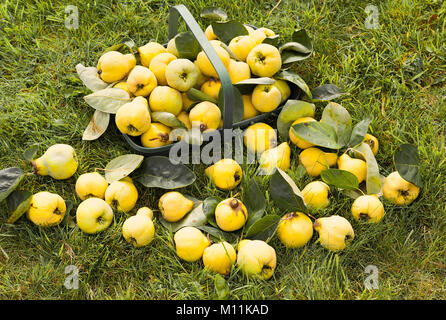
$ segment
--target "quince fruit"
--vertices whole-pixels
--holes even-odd
[[[291,150],[287,142],[283,142],[283,143],[276,147],[264,151],[261,156],[259,162],[259,167],[263,172],[267,174],[271,174],[275,169],[275,168],[279,168],[284,171],[288,170],[290,167],[290,160]]]
[[[260,77],[271,77],[279,71],[282,65],[281,56],[279,50],[275,47],[269,44],[264,44],[262,43],[253,48],[248,55],[246,61],[250,68],[252,73]]]
[[[367,175],[367,166],[366,162],[360,159],[352,158],[348,155],[344,154],[339,157],[337,161],[338,167],[341,170],[349,171],[357,177],[359,183],[363,182],[366,179]]]
[[[281,242],[288,248],[296,248],[303,247],[312,238],[313,234],[313,224],[310,218],[301,212],[291,212],[283,216],[278,225],[277,232],[278,237]]]
[[[251,74],[249,66],[244,62],[231,59],[227,68],[228,73],[230,77],[232,84],[234,84],[251,78]]]
[[[211,102],[205,101],[199,103],[192,108],[189,113],[189,117],[192,127],[199,127],[201,132],[211,129],[213,130],[218,128],[221,118],[221,112],[217,105]]]
[[[327,217],[323,217],[316,220],[313,225],[315,230],[319,233],[319,239],[322,246],[327,249],[331,251],[336,251],[345,249],[346,245],[346,240],[350,240],[354,238],[354,231],[351,225],[348,220],[338,215]]]
[[[317,148],[311,147],[302,151],[299,155],[299,161],[305,168],[307,172],[310,176],[316,177],[320,175],[322,171],[329,168],[328,162],[326,156],[324,152]]]
[[[176,250],[177,255],[182,259],[189,262],[193,262],[199,260],[203,255],[204,251],[211,243],[209,239],[198,229],[194,227],[183,227],[174,234],[174,239]]]
[[[305,140],[300,138],[295,135],[292,129],[292,126],[299,123],[304,123],[313,122],[317,121],[314,118],[310,117],[303,117],[295,120],[292,124],[289,130],[289,135],[291,142],[297,146],[301,149],[306,149],[314,146],[315,145]]]
[[[215,243],[205,249],[202,257],[205,268],[211,271],[224,275],[229,275],[232,266],[236,261],[236,252],[232,245],[225,241],[223,242]]]
[[[379,147],[379,143],[377,138],[370,134],[366,134],[365,138],[364,138],[363,142],[367,143],[370,147],[374,155],[376,155],[378,151]]]
[[[171,128],[168,127],[160,123],[155,122],[151,124],[150,129],[141,135],[141,143],[144,147],[151,148],[159,147],[173,143],[170,139]]]
[[[210,78],[210,79],[203,83],[200,89],[203,92],[211,97],[216,100],[218,100],[219,93],[221,88],[221,83],[218,79],[212,78]]]
[[[166,53],[167,51],[165,47],[160,44],[155,42],[150,42],[145,45],[141,47],[138,48],[141,64],[146,67],[149,67],[152,60],[157,56],[162,53]]]
[[[131,178],[128,176],[118,181],[115,181],[110,184],[106,190],[105,195],[105,200],[111,207],[115,209],[126,213],[132,210],[135,206],[138,199],[138,192]]]
[[[132,91],[131,93],[127,86],[127,82],[126,81],[122,81],[120,82],[119,82],[112,87],[114,88],[118,88],[123,90],[127,92],[131,98],[133,96]]]
[[[148,96],[157,85],[157,80],[155,75],[149,68],[142,66],[137,65],[133,69],[129,75],[127,79],[127,86],[130,91],[136,96],[144,96],[144,97]]]
[[[269,112],[274,110],[280,105],[281,99],[281,94],[278,88],[273,85],[267,85],[259,84],[254,88],[252,95],[252,104],[258,111],[263,112]]]
[[[261,44],[264,40],[265,38],[270,37],[275,35],[275,32],[268,28],[262,27],[252,31],[251,35],[250,33],[250,37],[257,43],[255,44]]]
[[[75,189],[77,194],[81,200],[85,200],[90,197],[94,197],[104,199],[105,196],[105,192],[109,185],[103,176],[97,172],[90,172],[92,173],[87,173],[80,175],[76,182]]]
[[[266,150],[276,147],[277,143],[277,135],[275,130],[270,126],[264,123],[259,122],[252,125],[247,128],[244,134],[244,143],[250,152],[257,153],[262,153]]]
[[[158,205],[164,219],[169,222],[174,222],[178,221],[184,217],[187,213],[191,211],[194,205],[194,201],[190,200],[180,193],[175,191],[171,191],[164,194],[159,200]]]
[[[161,53],[154,57],[151,62],[149,66],[149,68],[154,74],[157,80],[157,85],[162,86],[166,86],[168,83],[166,77],[166,69],[168,64],[177,59],[177,57],[171,53],[165,52],[166,53]]]
[[[277,261],[276,258],[276,253],[274,249],[264,241],[260,240],[243,240],[243,245],[239,245],[239,249],[237,257],[237,264],[245,275],[250,276],[255,276],[265,280],[271,278],[275,270]]]
[[[365,220],[370,223],[376,223],[380,221],[384,217],[385,213],[384,207],[377,195],[363,195],[355,199],[351,208],[351,212],[356,220]]]
[[[103,200],[98,198],[93,197],[85,200],[78,206],[76,213],[76,218],[77,224],[82,231],[88,234],[92,234],[100,232],[106,229],[110,225],[113,220],[113,211],[109,204]]]
[[[211,77],[218,78],[218,75],[204,51],[201,51],[197,56],[197,63],[201,72],[205,75]],[[211,42],[215,51],[225,67],[227,68],[229,64],[230,60],[230,56],[228,52],[223,48],[216,43],[218,42]],[[217,40],[212,40],[215,41]]]
[[[387,176],[383,185],[383,195],[385,199],[397,205],[408,205],[412,203],[418,196],[420,191],[419,187],[401,177],[399,173],[396,171]]]
[[[232,39],[229,44],[228,46],[230,50],[234,53],[237,58],[242,61],[246,61],[246,59],[249,53],[257,44],[255,40],[251,37],[247,35],[241,35],[243,36],[238,36]]]
[[[153,239],[155,233],[155,229],[154,225],[152,221],[153,213],[150,209],[146,207],[142,207],[137,211],[136,215],[128,218],[124,223],[122,228],[122,232],[123,236],[127,242],[131,243],[136,248],[145,246],[149,244]]]
[[[36,174],[44,176],[48,175],[52,177],[57,180],[62,180],[70,178],[76,171],[78,167],[78,162],[76,154],[74,148],[69,145],[65,144],[55,144],[47,149],[43,155],[37,159],[30,161],[33,167]]]
[[[235,198],[229,198],[220,202],[217,206],[215,210],[215,214],[216,222],[220,229],[228,232],[237,230],[241,228],[245,223],[248,217],[248,213],[246,207],[242,202]]]
[[[205,34],[206,38],[210,41],[211,40],[217,40],[218,38],[213,31],[212,25],[208,25],[206,29],[205,30]]]
[[[139,136],[145,132],[150,129],[151,123],[151,118],[147,100],[143,97],[139,96],[132,99],[134,100],[121,106],[116,113],[115,122],[120,132],[132,136]]]
[[[136,65],[136,60],[134,54],[123,54],[117,51],[110,51],[103,54],[98,61],[97,67],[100,78],[104,81],[108,83],[119,81],[126,77],[129,73]]]
[[[64,200],[57,194],[43,191],[45,192],[39,192],[33,195],[32,194],[29,210],[28,208],[27,215],[28,219],[32,221],[36,225],[42,227],[50,227],[58,225],[63,219],[65,215],[66,211],[66,205]]]
[[[183,100],[180,92],[177,90],[168,86],[157,86],[152,92],[149,98],[150,111],[155,112],[168,112],[173,114],[176,116],[182,111],[183,107]]]
[[[302,191],[302,195],[307,206],[311,210],[317,211],[326,208],[330,204],[330,200],[328,198],[329,193],[330,189],[328,185],[321,181],[313,181],[306,185]]]
[[[252,101],[251,95],[242,95],[243,104],[244,108],[243,120],[249,119],[256,116],[260,114],[260,112],[253,106]]]
[[[287,82],[287,81],[279,79],[275,79],[274,78],[275,82],[273,85],[278,88],[281,94],[281,103],[285,102],[285,100],[287,100],[291,93],[291,90]]]
[[[198,73],[197,68],[194,63],[187,59],[176,59],[168,64],[166,68],[165,74],[167,82],[169,86],[183,92],[187,91],[191,88],[194,87],[198,78]]]
[[[242,175],[242,169],[236,161],[232,159],[222,159],[217,162],[213,165],[209,167],[205,170],[206,175],[210,178],[217,187],[224,190],[231,190],[241,183]]]

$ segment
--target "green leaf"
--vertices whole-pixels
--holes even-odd
[[[248,229],[246,233],[245,238],[252,238],[258,234],[267,230],[272,227],[277,225],[279,222],[281,217],[276,215],[267,215],[262,218],[258,220],[249,228]]]
[[[311,56],[313,50],[313,46],[312,42],[310,38],[304,29],[294,31],[292,38],[292,42],[286,43],[279,48],[282,58],[282,66],[286,67],[298,61],[304,60]]]
[[[230,290],[229,286],[223,276],[219,274],[216,274],[214,284],[215,285],[216,297],[219,300],[226,300],[228,299],[230,294]]]
[[[30,206],[31,202],[32,193],[29,191],[21,191],[15,190],[10,194],[6,200],[9,213],[9,217],[6,223],[12,224],[16,222],[25,212],[27,212]]]
[[[287,100],[278,117],[277,122],[277,128],[280,136],[286,141],[289,137],[289,130],[292,123],[297,119],[303,117],[314,117],[315,111],[315,106],[314,104],[299,100]]]
[[[223,10],[221,8],[215,7],[207,7],[203,9],[200,15],[201,18],[205,18],[207,19],[219,21],[223,21],[227,19],[227,13]]]
[[[422,181],[419,172],[419,159],[417,147],[411,144],[401,144],[395,152],[393,157],[395,166],[398,172],[402,178],[414,184],[419,187],[423,186],[422,185]]]
[[[77,64],[75,68],[80,79],[85,86],[89,89],[94,92],[97,91],[107,88],[108,84],[108,83],[104,82],[99,76],[98,71],[96,67],[86,67],[81,64]]]
[[[139,176],[136,180],[148,188],[155,187],[165,189],[172,189],[181,188],[192,184],[196,178],[194,173],[189,168],[182,164],[173,164],[168,157],[160,156],[153,156],[145,159],[144,160],[140,171],[138,171]]]
[[[262,217],[265,211],[266,207],[266,199],[257,182],[255,178],[251,178],[248,184],[247,189],[244,195],[244,203],[247,208],[248,214],[248,218],[246,222],[245,228],[249,229],[252,225]]]
[[[191,88],[186,92],[187,96],[190,100],[203,102],[204,101],[208,101],[217,104],[217,101],[213,98],[201,91],[194,88]]]
[[[97,110],[95,110],[91,120],[88,125],[83,134],[82,140],[85,140],[90,141],[98,139],[106,130],[109,124],[110,116],[110,114]]]
[[[115,114],[120,107],[125,104],[131,101],[129,94],[124,90],[117,88],[107,88],[92,93],[92,94],[85,96],[84,99],[90,106],[97,110],[107,113]]]
[[[234,20],[224,22],[212,22],[212,28],[214,33],[218,38],[218,39],[227,44],[234,38],[238,36],[245,35],[249,34],[247,30],[243,24]]]
[[[234,103],[232,107],[233,109],[233,123],[237,123],[243,119],[244,109],[242,96],[240,92],[237,88],[238,87],[233,86],[234,98]],[[217,104],[221,111],[222,115],[223,118],[224,116],[224,100],[223,87],[221,87],[219,92]]]
[[[367,174],[366,185],[368,194],[377,194],[381,192],[381,177],[379,171],[379,167],[374,155],[370,147],[367,143],[361,143],[360,145],[354,148],[354,150],[360,153],[365,160],[367,165]]]
[[[292,179],[283,171],[278,167],[275,172],[271,177],[270,184],[270,193],[273,200],[280,208],[284,210],[293,212],[297,211],[305,213],[307,212],[307,208],[301,192]]]
[[[269,44],[274,46],[277,47],[279,42],[280,37],[279,35],[275,35],[273,36],[267,37],[261,42],[264,43]]]
[[[152,112],[151,117],[152,121],[157,122],[159,122],[169,127],[174,128],[178,128],[178,127],[187,129],[187,128],[184,123],[177,118],[174,114],[167,112]]]
[[[293,72],[287,71],[284,70],[279,73],[275,75],[275,78],[288,81],[298,86],[310,99],[312,98],[312,94],[308,86],[302,78],[297,74]]]
[[[235,60],[237,61],[241,61],[234,53],[225,43],[221,42],[220,45],[223,48],[227,51],[230,56],[230,58]]]
[[[236,242],[234,241],[238,238],[235,234],[227,232],[225,232],[215,227],[207,226],[208,225],[205,225],[201,226],[197,226],[197,228],[205,232],[205,233],[209,233],[215,241],[225,241],[229,243]]]
[[[325,123],[318,122],[314,122],[300,123],[296,124],[291,127],[292,132],[298,137],[307,141],[315,145],[331,149],[335,149],[337,150],[343,147],[337,143],[337,136],[335,131],[332,126]]]
[[[330,169],[321,171],[321,177],[323,181],[329,185],[333,186],[336,188],[347,190],[355,190],[359,189],[359,183],[357,177],[353,174],[347,171],[338,169]]]
[[[241,81],[235,84],[234,84],[240,92],[240,93],[244,94],[248,94],[252,93],[252,92],[257,85],[261,84],[266,85],[270,85],[275,83],[275,80],[271,78],[266,77],[263,77],[259,78],[252,78],[244,80]]]
[[[320,122],[328,124],[334,128],[337,136],[339,145],[344,146],[348,143],[351,135],[352,129],[352,119],[348,111],[338,103],[330,102],[324,109]]]
[[[191,60],[195,60],[198,54],[202,50],[200,45],[191,31],[187,31],[177,34],[175,37],[175,45],[179,55],[179,58],[182,58]]]
[[[208,223],[215,227],[219,227],[218,226],[215,219],[215,209],[218,204],[220,201],[219,199],[211,197],[207,197],[203,202],[203,211],[207,218]]]
[[[105,170],[105,178],[108,183],[112,183],[112,182],[120,180],[127,176],[140,166],[142,161],[144,160],[144,156],[139,155],[135,154],[126,154],[113,159],[106,165]]]
[[[201,203],[195,206],[185,217],[178,221],[172,223],[167,221],[161,216],[159,216],[160,221],[163,226],[171,232],[173,233],[182,228],[187,226],[191,226],[196,227],[205,225],[207,221],[206,217],[203,211],[203,204]]]
[[[350,139],[347,146],[349,147],[353,147],[358,145],[358,144],[362,143],[368,130],[370,124],[372,120],[372,118],[367,118],[358,123],[353,129],[351,135]]]
[[[32,145],[25,150],[23,154],[24,158],[26,161],[30,161],[34,159],[35,156],[38,151],[39,147],[39,143],[38,145],[37,143]]]
[[[21,181],[23,179],[24,175],[23,171],[19,168],[15,167],[11,167],[1,170],[0,171],[0,203],[4,200],[14,191]]]
[[[312,94],[313,98],[312,99],[313,102],[323,102],[333,100],[341,96],[347,94],[342,92],[341,91],[336,85],[332,84],[324,84],[312,90]]]

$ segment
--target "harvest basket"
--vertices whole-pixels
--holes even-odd
[[[222,92],[224,99],[222,111],[223,119],[223,127],[218,130],[222,136],[225,129],[239,128],[243,129],[254,123],[264,121],[268,119],[277,117],[286,101],[273,111],[264,113],[251,118],[234,123],[233,116],[235,101],[235,95],[234,90],[238,90],[232,83],[229,75],[225,67],[212,46],[208,40],[195,19],[185,5],[177,5],[170,8],[168,38],[169,40],[176,36],[178,32],[179,16],[181,16],[189,29],[196,39],[218,74],[222,87]],[[174,143],[160,147],[152,148],[143,147],[140,142],[140,138],[123,134],[124,138],[133,150],[144,155],[163,155],[167,154],[174,144],[179,142]],[[288,82],[291,90],[290,99],[297,99],[301,96],[301,91],[299,87],[292,83]],[[255,25],[250,27],[256,29]]]

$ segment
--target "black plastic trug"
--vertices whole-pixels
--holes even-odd
[[[277,117],[283,105],[270,112],[261,114],[252,118],[235,123],[233,123],[234,89],[228,73],[225,67],[212,46],[188,9],[183,5],[178,5],[171,8],[169,16],[169,41],[177,34],[178,30],[179,16],[181,15],[186,24],[197,40],[218,74],[223,89],[224,101],[223,128],[218,130],[223,134],[223,129],[240,128],[244,128],[257,122],[260,122],[272,117]],[[174,144],[171,144],[155,148],[149,148],[143,147],[140,143],[140,137],[135,137],[123,134],[124,138],[133,149],[138,152],[145,155],[164,155],[168,153],[170,149]],[[290,84],[291,92],[290,99],[297,99],[300,95],[300,90],[297,86]]]

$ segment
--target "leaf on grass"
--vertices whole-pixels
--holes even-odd
[[[212,240],[221,241],[225,241],[229,243],[235,242],[237,238],[236,234],[231,233],[220,230],[218,227],[214,227],[205,225],[201,226],[197,226],[197,228],[209,234],[215,239]]]
[[[401,144],[395,152],[393,157],[395,166],[398,172],[402,178],[414,184],[419,187],[423,186],[422,185],[422,181],[419,172],[419,157],[417,147],[411,144]]]
[[[246,222],[245,228],[249,229],[255,222],[262,218],[263,215],[266,208],[266,200],[263,192],[261,191],[256,179],[252,177],[248,184],[243,200],[248,212],[248,218]]]
[[[0,171],[0,202],[6,199],[16,188],[24,177],[24,172],[19,168],[15,167],[11,167],[1,170]]]
[[[25,150],[23,154],[24,158],[26,161],[30,161],[34,159],[35,156],[38,151],[39,147],[39,144],[33,144]]]
[[[330,101],[335,99],[341,96],[347,94],[342,92],[341,91],[336,85],[332,84],[324,84],[312,90],[312,101],[315,102],[321,102]]]
[[[338,103],[330,102],[324,109],[320,122],[328,124],[334,128],[338,139],[337,141],[339,145],[344,146],[348,143],[351,136],[352,128],[352,119],[348,111]]]
[[[211,197],[207,197],[203,202],[203,211],[205,214],[207,218],[208,223],[215,227],[219,227],[218,226],[215,219],[215,209],[218,204],[220,201],[219,199]]]
[[[107,88],[92,93],[92,94],[85,96],[84,99],[90,106],[97,110],[107,113],[115,114],[121,106],[131,101],[129,94],[124,90],[117,88]]]
[[[292,38],[292,41],[284,44],[279,49],[282,59],[282,64],[285,68],[297,61],[301,61],[310,57],[313,51],[313,46],[312,42],[305,29],[304,29],[294,31]]]
[[[279,223],[281,217],[277,215],[267,215],[253,223],[251,227],[249,228],[248,229],[246,233],[245,238],[252,238],[259,234],[260,233],[265,231],[275,226]]]
[[[358,145],[363,142],[366,134],[368,130],[370,124],[372,120],[372,118],[366,118],[358,123],[352,130],[350,139],[347,145],[349,147],[354,147]]]
[[[96,67],[86,67],[79,63],[79,64],[76,65],[76,70],[80,79],[85,86],[89,89],[94,92],[97,91],[107,88],[108,84],[108,83],[104,82],[99,76],[98,71]]]
[[[126,154],[113,159],[106,165],[105,170],[105,178],[108,183],[111,183],[122,179],[130,174],[141,165],[142,161],[144,160],[144,156],[135,154]]]
[[[292,123],[297,119],[303,117],[314,117],[315,111],[315,106],[314,104],[299,100],[287,100],[280,113],[277,120],[277,127],[279,134],[283,139],[287,140],[289,137],[289,130]]]
[[[96,109],[88,125],[83,134],[82,140],[90,141],[98,139],[106,130],[109,124],[110,116],[110,114],[97,110]]]
[[[218,38],[218,39],[227,44],[235,37],[249,34],[245,26],[241,23],[234,20],[224,22],[212,22],[212,28],[214,33]]]
[[[354,148],[354,150],[360,153],[365,160],[367,165],[367,176],[366,180],[367,194],[376,194],[380,193],[381,189],[381,177],[379,171],[379,167],[374,155],[370,147],[367,143],[361,143],[360,145]]]
[[[338,150],[343,147],[337,142],[337,137],[335,129],[331,126],[325,123],[319,122],[313,121],[315,122],[300,123],[292,125],[291,129],[294,134],[298,137],[311,143],[317,146]]]
[[[347,190],[356,190],[359,188],[359,184],[358,180],[356,176],[350,172],[344,170],[336,169],[329,169],[321,171],[321,177],[323,181],[329,185],[334,186],[335,188]]]
[[[32,193],[29,191],[21,191],[15,190],[10,194],[6,200],[9,213],[9,217],[6,223],[12,224],[16,222],[25,212],[27,212],[30,206],[31,202]]]
[[[273,200],[278,206],[284,210],[293,212],[296,211],[303,212],[307,212],[307,208],[301,192],[292,179],[283,171],[279,167],[272,176],[270,182],[270,193]]]
[[[203,211],[203,204],[199,203],[198,205],[195,205],[191,212],[190,212],[183,218],[177,222],[172,223],[167,221],[160,215],[160,220],[161,224],[171,232],[174,233],[180,229],[184,227],[191,226],[196,227],[200,226],[204,226],[207,222],[206,216]]]
[[[184,165],[180,163],[178,164],[173,164],[168,157],[160,156],[154,156],[144,159],[141,170],[137,171],[139,176],[136,180],[148,188],[155,187],[165,189],[174,189],[187,186],[193,183],[196,178],[194,172]]]

